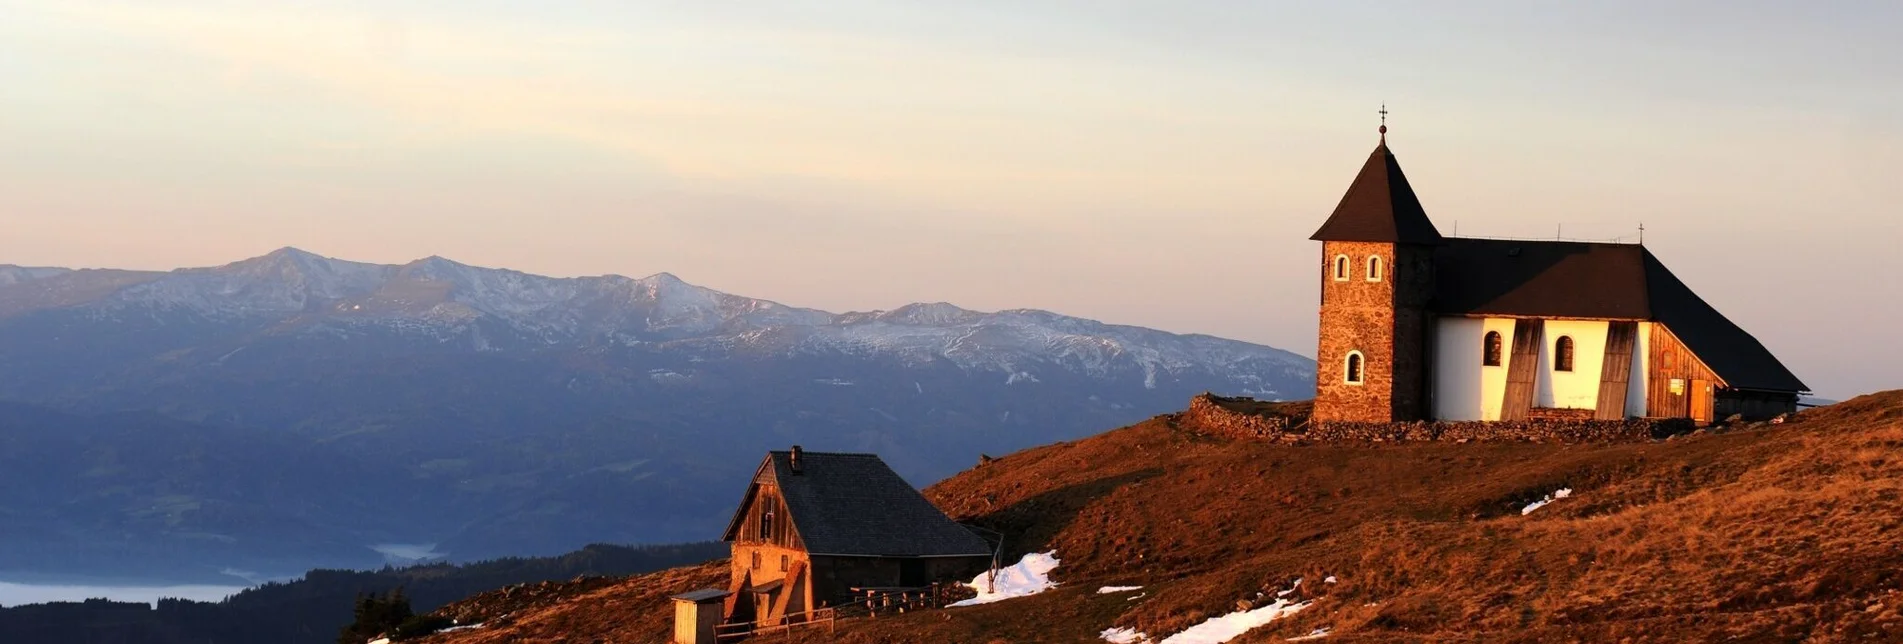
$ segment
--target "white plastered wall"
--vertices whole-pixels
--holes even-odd
[[[1510,362],[1514,320],[1503,318],[1486,318],[1440,317],[1435,326],[1433,378],[1434,417],[1443,420],[1498,420]],[[1502,366],[1483,366],[1484,337],[1489,330],[1502,335]]]
[[[1609,325],[1607,321],[1546,320],[1543,325],[1543,336],[1538,354],[1537,385],[1534,403],[1535,407],[1570,409],[1596,409]],[[1574,369],[1570,372],[1556,370],[1557,343],[1560,337],[1570,337],[1574,344]]]

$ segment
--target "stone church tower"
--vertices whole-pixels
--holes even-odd
[[[1431,414],[1428,349],[1432,340],[1430,304],[1435,292],[1433,252],[1444,243],[1385,143],[1386,125],[1381,126],[1381,140],[1328,220],[1310,239],[1322,241],[1320,321],[1315,408],[1312,415],[1315,421],[1380,422],[1423,420]]]

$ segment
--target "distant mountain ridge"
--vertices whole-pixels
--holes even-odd
[[[955,472],[978,456],[1077,437],[1174,409],[1199,391],[1301,399],[1312,391],[1312,361],[1278,349],[1201,335],[1182,335],[1031,310],[975,312],[944,303],[911,304],[889,311],[833,313],[735,295],[690,284],[670,274],[553,278],[430,257],[397,266],[352,262],[289,248],[221,266],[160,272],[0,267],[0,400],[60,411],[38,417],[50,450],[81,450],[48,461],[70,464],[59,495],[0,509],[38,518],[39,534],[66,534],[79,545],[107,533],[99,548],[124,548],[126,538],[170,541],[212,563],[222,549],[241,549],[252,567],[295,556],[215,518],[213,508],[244,508],[273,522],[309,521],[298,541],[321,541],[332,554],[371,543],[440,543],[457,558],[555,553],[597,541],[648,542],[705,540],[731,504],[733,480],[764,450],[803,441],[809,448],[877,451],[918,485]],[[245,454],[169,453],[177,459],[323,459],[262,499],[230,488],[241,481],[125,462],[166,453],[108,455],[49,438],[92,414],[125,412],[183,422],[216,436],[271,435],[271,440],[231,442]],[[391,491],[374,499],[325,497],[364,486],[326,479],[383,471]],[[121,472],[111,486],[87,484],[87,472]],[[161,523],[149,520],[153,503],[180,509]],[[123,419],[110,423],[123,441],[141,430]],[[65,516],[57,503],[92,508],[93,516]],[[349,563],[295,560],[286,569]]]
[[[421,334],[442,341],[466,341],[476,351],[597,343],[634,344],[678,342],[697,351],[775,354],[797,352],[890,352],[916,359],[947,358],[966,368],[1025,373],[1015,368],[1043,358],[1090,373],[1105,373],[1121,357],[1141,367],[1151,383],[1159,372],[1248,364],[1229,373],[1247,380],[1265,361],[1301,365],[1305,359],[1287,352],[1206,336],[1172,334],[1135,327],[1110,325],[1033,309],[981,313],[945,303],[915,303],[889,311],[832,313],[728,294],[690,284],[666,272],[637,279],[616,276],[549,278],[503,269],[478,268],[433,256],[402,265],[381,265],[331,259],[291,247],[219,267],[159,272],[78,271],[0,266],[0,284],[20,293],[0,293],[0,320],[55,308],[81,308],[101,317],[116,314],[185,314],[211,321],[275,320],[271,334]],[[1281,393],[1261,386],[1249,392],[1272,396]],[[54,295],[96,294],[91,300]]]

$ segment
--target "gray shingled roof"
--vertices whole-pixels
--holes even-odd
[[[690,602],[699,603],[706,602],[710,600],[723,598],[731,594],[729,591],[713,588],[692,591],[672,596],[671,599]]]
[[[1751,335],[1733,323],[1694,293],[1642,245],[1580,242],[1449,238],[1435,253],[1436,288],[1434,309],[1446,315],[1491,315],[1568,318],[1648,320],[1662,323],[1731,387],[1777,391],[1808,391],[1808,387]]]
[[[1442,242],[1442,238],[1427,215],[1394,157],[1382,141],[1370,156],[1327,221],[1311,236],[1312,240],[1399,243],[1434,245]]]
[[[790,464],[790,451],[772,451],[762,466],[771,468],[795,528],[810,554],[910,557],[951,556],[990,556],[989,543],[950,519],[874,454],[802,452],[802,473],[794,474]]]

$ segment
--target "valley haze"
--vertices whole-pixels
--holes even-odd
[[[834,313],[713,291],[671,276],[551,278],[430,257],[398,266],[351,262],[289,248],[222,266],[161,271],[0,267],[0,424],[13,429],[0,457],[20,465],[0,472],[0,506],[13,518],[0,533],[0,570],[229,583],[228,568],[281,577],[315,567],[381,566],[387,554],[467,559],[562,553],[592,542],[647,543],[699,541],[716,532],[734,502],[732,485],[761,450],[804,444],[813,449],[878,452],[915,485],[928,484],[993,454],[1079,437],[1176,409],[1203,390],[1299,399],[1312,394],[1313,361],[1294,353],[1242,342],[1095,322],[1039,310],[973,311],[942,303],[913,304],[888,311]]]

